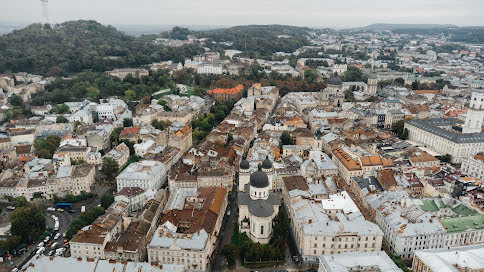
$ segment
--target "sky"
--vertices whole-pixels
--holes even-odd
[[[376,23],[452,24],[460,26],[484,26],[484,0],[331,0],[176,0],[48,0],[48,12],[51,22],[58,23],[69,20],[86,19],[92,19],[104,24],[119,25],[202,25],[225,26],[257,24],[282,24],[302,26],[339,28],[358,27]],[[0,14],[0,21],[4,22],[27,23],[40,22],[42,17],[41,0],[2,0],[2,10]]]

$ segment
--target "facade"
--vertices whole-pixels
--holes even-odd
[[[144,160],[130,164],[116,177],[117,189],[119,193],[124,187],[138,187],[145,190],[156,190],[161,188],[165,184],[166,180],[166,173],[167,171],[164,164],[160,162],[156,161],[147,160]]]
[[[127,203],[128,203],[129,207],[128,208],[129,212],[137,211],[143,208],[143,207],[146,203],[146,190],[142,189],[138,187],[124,187],[115,197],[115,201],[123,201]]]
[[[138,78],[142,76],[147,76],[149,75],[149,71],[145,69],[127,68],[123,69],[115,69],[111,71],[106,71],[107,74],[120,78],[122,81],[127,75],[131,74],[133,77],[137,77]]]
[[[484,155],[479,154],[477,155],[468,157],[464,159],[463,159],[461,167],[462,174],[463,173],[467,175],[481,180],[484,181]]]
[[[215,63],[203,63],[197,66],[197,73],[200,74],[222,74],[223,72],[223,68],[221,64]]]

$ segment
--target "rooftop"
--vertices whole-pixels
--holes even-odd
[[[362,269],[366,267],[370,267],[372,268],[376,267],[380,270],[371,270],[371,271],[394,272],[398,272],[402,271],[392,260],[384,251],[378,251],[374,252],[348,252],[340,254],[336,254],[324,255],[320,257],[320,266],[324,267],[325,271],[330,272],[346,272],[353,271],[353,269]],[[362,270],[356,270],[359,271],[364,271]]]
[[[484,256],[484,244],[460,247],[448,249],[435,249],[415,251],[415,255],[427,265],[431,271],[448,272],[471,271],[479,271],[484,269],[484,259],[481,257]]]

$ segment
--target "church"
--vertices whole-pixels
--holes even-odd
[[[250,165],[248,161],[244,159],[241,161],[239,169],[239,189],[238,196],[239,216],[238,220],[240,233],[246,233],[249,238],[254,242],[262,244],[266,244],[270,241],[272,233],[272,223],[279,210],[280,203],[280,199],[277,193],[272,192],[274,177],[274,171],[272,163],[267,157],[258,167],[257,171],[251,172]]]

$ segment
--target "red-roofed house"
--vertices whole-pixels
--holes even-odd
[[[212,96],[216,101],[222,102],[224,101],[233,99],[238,100],[242,97],[243,93],[244,87],[241,83],[239,85],[233,88],[226,89],[220,88],[213,89],[208,91],[208,94]]]

